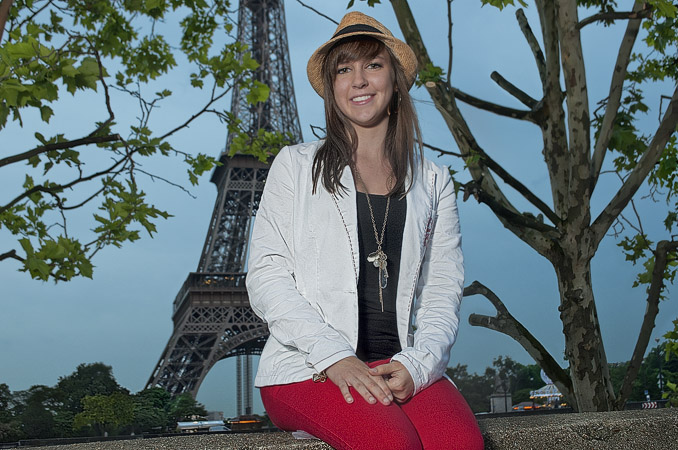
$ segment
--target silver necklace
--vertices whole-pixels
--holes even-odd
[[[377,247],[376,251],[370,253],[367,257],[367,261],[373,264],[379,271],[378,277],[379,281],[379,299],[381,307],[381,312],[384,312],[383,291],[387,286],[388,279],[387,262],[387,256],[382,247],[390,206],[390,196],[387,196],[387,201],[385,214],[381,230],[381,237],[378,232],[368,190],[355,165],[353,168],[356,174],[356,178],[361,183],[364,188],[376,243]],[[391,177],[388,178],[390,183]]]

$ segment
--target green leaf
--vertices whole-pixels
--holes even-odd
[[[270,93],[270,88],[266,85],[256,80],[253,85],[250,89],[246,96],[248,103],[253,104],[266,101]]]
[[[514,4],[514,0],[481,0],[482,5],[484,6],[489,4],[489,5],[497,8],[502,11],[505,7],[510,5],[513,6]],[[527,7],[527,5],[524,0],[518,0],[518,1],[523,7]]]
[[[43,121],[49,123],[50,118],[52,117],[54,113],[52,109],[48,106],[41,106],[40,109],[41,117]]]

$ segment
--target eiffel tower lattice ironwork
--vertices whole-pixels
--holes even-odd
[[[209,371],[218,361],[233,356],[238,356],[237,373],[238,415],[251,413],[252,395],[251,354],[260,354],[268,334],[267,326],[256,317],[250,307],[245,285],[247,248],[254,216],[258,207],[269,166],[248,155],[228,156],[231,140],[230,134],[220,159],[223,165],[216,168],[211,179],[219,191],[197,271],[190,274],[175,298],[173,313],[174,331],[146,387],[161,387],[176,395],[187,392],[195,397],[202,382]],[[261,129],[289,132],[294,143],[302,140],[295,99],[288,50],[283,0],[240,0],[238,21],[238,40],[249,44],[253,57],[261,64],[254,75],[271,89],[269,100],[253,106],[247,103],[244,92],[235,88],[232,98],[231,112],[252,134]]]

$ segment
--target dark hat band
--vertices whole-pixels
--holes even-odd
[[[375,33],[384,34],[383,32],[374,27],[368,25],[362,24],[353,24],[355,25],[350,25],[337,32],[332,38],[335,38],[342,35],[357,32],[371,32]]]

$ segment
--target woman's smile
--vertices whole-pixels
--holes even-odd
[[[363,104],[365,103],[373,97],[373,95],[364,95],[356,97],[355,97],[351,100],[354,102]]]

